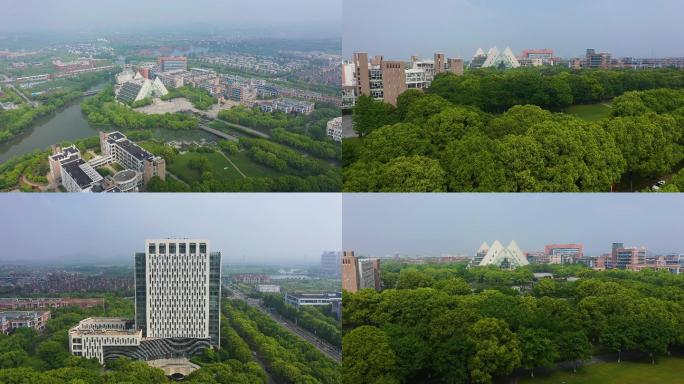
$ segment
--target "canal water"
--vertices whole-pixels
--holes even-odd
[[[22,155],[38,149],[48,149],[51,145],[65,141],[72,141],[96,136],[99,130],[109,130],[113,128],[106,126],[91,127],[81,112],[80,103],[83,99],[78,99],[71,105],[47,117],[38,124],[17,137],[0,144],[0,163],[4,162],[13,157]],[[164,129],[158,129],[153,132],[153,136],[162,138],[166,140],[186,140],[190,141],[204,139],[211,141],[217,140],[214,136],[203,131],[172,131]],[[100,89],[103,85],[93,88]]]

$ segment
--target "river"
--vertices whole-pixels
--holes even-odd
[[[51,145],[66,141],[73,141],[98,135],[98,130],[112,130],[107,126],[91,127],[81,112],[80,103],[84,98],[75,101],[67,107],[41,120],[38,125],[31,128],[20,135],[0,145],[0,163],[4,162],[13,157],[22,155],[38,149],[48,149]],[[213,135],[200,131],[171,131],[163,129],[156,129],[153,137],[161,137],[165,139],[186,140],[198,140],[203,138],[210,141],[216,140]],[[105,85],[103,84],[92,89],[100,89]]]

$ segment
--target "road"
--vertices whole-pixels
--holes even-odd
[[[281,317],[277,314],[273,314],[264,307],[260,299],[250,299],[237,289],[230,289],[236,297],[244,301],[251,306],[270,316],[273,320],[277,322],[286,329],[310,344],[327,356],[338,363],[341,363],[341,351],[323,340],[319,338],[290,321]]]
[[[239,140],[236,136],[229,135],[223,132],[209,127],[203,124],[199,124],[199,128],[222,138],[236,142],[239,142]]]
[[[30,99],[26,96],[12,84],[8,84],[9,89],[10,88],[23,99],[29,105],[34,108],[39,106],[40,105],[38,102],[30,100]]]

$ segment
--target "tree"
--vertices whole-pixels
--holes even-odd
[[[474,347],[474,354],[469,361],[469,366],[471,373],[471,378],[474,383],[491,383],[493,376],[510,374],[514,369],[520,365],[522,356],[520,349],[520,345],[516,335],[508,329],[508,325],[503,320],[492,318],[483,318],[475,323],[471,329],[471,337]]]
[[[380,329],[370,326],[362,326],[354,329],[345,335],[343,339],[342,368],[344,372],[343,379],[343,384],[393,384],[398,382],[395,376],[395,355],[390,346],[387,335]]]
[[[373,100],[370,96],[362,95],[357,99],[352,116],[353,126],[359,137],[363,137],[371,132],[375,129],[383,126],[393,124],[397,121],[394,111],[394,107],[390,104]]]
[[[424,131],[424,136],[430,139],[432,146],[432,151],[437,152],[444,150],[449,143],[462,139],[468,132],[481,131],[485,128],[481,117],[478,113],[467,107],[458,106],[446,109],[431,117],[423,127]]]
[[[534,125],[551,119],[551,113],[534,105],[516,105],[511,108],[502,115],[492,120],[486,132],[492,138],[502,137],[508,135],[523,135]]]
[[[379,192],[445,192],[445,174],[438,161],[420,156],[416,156],[402,157],[404,156],[393,159],[381,167],[379,179],[380,188]]]
[[[522,355],[521,363],[523,368],[530,370],[531,377],[534,377],[534,369],[538,367],[551,367],[555,363],[559,356],[558,352],[550,336],[547,331],[527,328],[523,328],[518,332],[518,336]]]
[[[423,155],[427,153],[429,148],[429,141],[422,136],[422,132],[416,125],[405,123],[390,125],[377,129],[363,139],[360,154],[361,159],[378,161],[385,163],[395,158],[400,156]]]
[[[475,132],[467,135],[461,140],[450,143],[441,156],[441,163],[446,172],[448,189],[453,192],[479,192],[508,191],[512,188],[505,179],[504,168],[497,160],[494,150],[494,142],[481,132]]]
[[[409,89],[404,92],[397,97],[397,106],[396,113],[399,121],[405,121],[410,105],[416,101],[425,96],[422,90],[414,89]]]
[[[39,344],[36,349],[36,354],[45,364],[49,368],[58,368],[63,366],[65,361],[70,356],[66,348],[56,341],[48,340]]]
[[[591,351],[591,346],[585,334],[581,331],[572,331],[568,332],[563,332],[558,335],[556,343],[560,352],[560,358],[564,360],[572,360],[575,364],[572,371],[576,372],[577,366],[577,361],[581,361],[590,357]]]
[[[431,286],[432,280],[429,275],[423,272],[416,270],[409,269],[405,269],[400,272],[396,287],[396,289],[413,289],[427,287]]]

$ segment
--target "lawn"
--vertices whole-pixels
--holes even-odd
[[[247,155],[246,151],[242,151],[238,153],[233,155],[227,155],[243,173],[250,177],[276,177],[282,175],[275,170],[264,166],[255,162]]]
[[[657,384],[665,383],[672,384],[684,384],[684,358],[669,358],[660,360],[657,364],[653,365],[648,362],[641,362],[603,363],[584,366],[576,375],[570,371],[557,372],[548,376],[538,376],[533,379],[529,378],[518,381],[522,384],[559,384],[563,383],[570,384]]]
[[[564,112],[570,114],[574,115],[584,120],[589,121],[596,121],[600,120],[609,116],[611,111],[610,103],[597,103],[595,104],[581,105],[577,105],[571,106],[565,109]]]
[[[206,157],[209,161],[210,167],[210,171],[216,179],[241,179],[242,177],[228,161],[220,153],[207,153],[190,152],[176,156],[169,168],[170,171],[181,179],[189,184],[201,181],[201,175],[199,171],[188,166],[188,162],[193,158]]]

